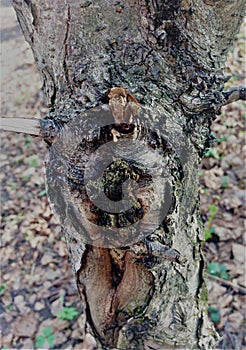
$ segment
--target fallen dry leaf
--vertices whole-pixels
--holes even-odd
[[[34,312],[30,312],[21,316],[14,322],[13,327],[14,332],[15,336],[22,337],[27,337],[31,338],[35,334],[37,325],[38,324],[37,319],[37,317]]]
[[[235,262],[241,264],[245,264],[246,259],[246,247],[241,244],[233,243],[232,246],[232,250]]]

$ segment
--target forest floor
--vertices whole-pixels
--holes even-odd
[[[83,335],[80,329],[80,324],[83,320],[83,315],[70,267],[65,241],[60,232],[58,220],[51,211],[46,195],[44,175],[44,160],[47,155],[46,145],[40,139],[10,132],[1,132],[1,207],[2,213],[1,230],[2,234],[0,295],[1,323],[1,349],[29,349],[44,348],[67,349],[81,349]],[[223,108],[212,128],[216,140],[206,155],[199,170],[200,180],[201,214],[206,226],[207,241],[203,247],[208,264],[209,314],[222,338],[217,348],[227,350],[239,350],[246,346],[244,337],[245,293],[245,210],[244,203],[245,191],[244,164],[246,152],[245,139],[245,106],[240,101]],[[21,116],[38,118],[48,112],[42,103],[41,85],[32,54],[21,33],[12,8],[7,0],[2,0],[1,5],[1,83],[1,116],[21,117]],[[244,64],[245,42],[245,26],[228,57],[228,74],[232,74],[232,79],[227,83],[228,87],[243,85],[246,73]]]

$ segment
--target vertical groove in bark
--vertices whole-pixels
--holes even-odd
[[[70,256],[77,279],[79,292],[86,302],[88,315],[86,329],[95,335],[99,348],[142,349],[170,347],[181,348],[185,347],[207,349],[213,348],[217,337],[207,317],[207,296],[204,274],[205,269],[201,248],[203,237],[201,224],[199,220],[198,181],[197,172],[199,161],[209,139],[209,127],[219,106],[224,101],[223,86],[226,79],[223,70],[227,52],[242,18],[244,1],[177,0],[169,2],[160,0],[88,1],[14,0],[13,4],[26,39],[32,48],[43,83],[44,92],[50,109],[49,118],[60,127],[79,116],[87,128],[85,111],[105,103],[105,96],[109,88],[120,86],[129,90],[140,103],[153,111],[148,118],[149,129],[169,136],[171,144],[175,145],[178,156],[184,160],[182,166],[168,152],[168,157],[177,168],[170,173],[173,195],[171,210],[158,228],[147,237],[152,248],[152,256],[146,248],[145,242],[138,242],[127,249],[100,248],[86,245],[82,236],[65,215],[60,218],[66,234]],[[182,265],[156,256],[160,246],[177,253],[187,262]],[[59,179],[50,179],[51,186],[59,186]],[[65,201],[62,193],[57,193],[58,202]],[[51,159],[47,166],[49,176],[49,167],[54,166]],[[73,198],[78,207],[84,204]],[[62,133],[68,132],[65,126]]]
[[[130,316],[132,317],[136,308],[141,314],[141,305],[144,305],[150,298],[152,293],[153,279],[152,274],[139,262],[132,263],[133,259],[137,257],[131,252],[124,252],[102,248],[97,248],[93,247],[87,254],[80,272],[78,273],[79,283],[84,285],[87,302],[93,327],[104,343],[108,344],[112,346],[116,346],[120,330]],[[127,307],[127,313],[121,312]]]

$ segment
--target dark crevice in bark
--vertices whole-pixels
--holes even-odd
[[[110,258],[112,269],[112,287],[116,290],[120,283],[121,283],[123,276],[123,275],[125,271],[125,263],[123,267],[124,268],[120,268],[118,264],[115,261],[111,255],[110,254]]]
[[[199,269],[198,278],[199,282],[197,287],[196,298],[199,298],[199,295],[203,286],[204,286],[205,281],[204,280],[205,264],[203,256],[201,251],[201,247],[198,249],[200,250],[199,252],[201,259],[199,265]]]
[[[98,333],[93,321],[93,319],[91,315],[89,302],[88,302],[85,290],[83,285],[80,281],[78,277],[77,278],[77,286],[81,285],[82,286],[81,291],[78,287],[79,293],[79,294],[81,301],[85,303],[85,310],[87,322],[90,326],[93,332],[93,335],[99,339],[100,339],[100,334]]]
[[[204,303],[205,300],[200,300],[200,298],[204,298],[204,296],[207,290],[206,284],[204,278],[205,268],[206,268],[204,259],[203,254],[201,250],[201,246],[200,245],[199,252],[200,256],[199,269],[198,275],[199,277],[198,288],[197,286],[196,297],[197,303]],[[201,314],[199,318],[198,317],[196,336],[197,336],[198,344],[196,345],[199,345],[199,339],[201,339],[202,335],[202,328],[204,324],[204,315]],[[207,312],[207,310],[204,311]]]
[[[71,16],[70,11],[70,7],[68,4],[67,8],[67,12],[66,27],[65,37],[64,39],[65,53],[64,57],[63,64],[64,69],[65,77],[67,84],[70,89],[70,98],[73,94],[73,91],[71,85],[71,79],[69,73],[69,69],[67,63],[68,58],[69,60],[69,36],[70,28]]]
[[[32,23],[34,27],[38,27],[39,23],[39,16],[38,9],[36,5],[37,4],[32,3],[32,1],[28,0],[24,0],[28,7],[30,8],[33,19]]]

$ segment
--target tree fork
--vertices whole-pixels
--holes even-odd
[[[43,88],[50,111],[46,119],[41,121],[40,134],[51,146],[60,131],[72,141],[73,135],[69,124],[82,120],[82,127],[88,127],[88,112],[109,106],[114,116],[110,101],[109,90],[116,87],[128,91],[133,99],[121,94],[116,98],[117,106],[127,115],[129,109],[140,128],[133,128],[132,135],[137,132],[144,141],[144,131],[148,130],[148,142],[162,147],[163,156],[171,165],[168,180],[172,187],[172,200],[169,211],[159,226],[141,240],[125,247],[100,247],[99,243],[102,238],[93,231],[92,245],[87,243],[66,215],[60,218],[66,235],[68,248],[79,291],[87,312],[84,326],[87,333],[83,347],[109,349],[144,349],[191,348],[210,349],[214,347],[217,337],[207,317],[207,295],[205,281],[205,270],[201,247],[203,239],[202,228],[199,217],[198,182],[197,170],[200,159],[209,141],[209,128],[220,107],[235,100],[245,98],[245,89],[223,92],[226,55],[242,20],[244,0],[234,1],[181,0],[171,2],[139,0],[116,1],[110,0],[55,2],[48,0],[14,0],[13,5],[24,34],[32,49],[43,83]],[[107,135],[115,144],[128,134],[116,122]],[[180,157],[186,158],[181,167],[170,147],[165,149],[162,142],[167,129],[171,145],[178,146]],[[84,211],[88,210],[87,204],[76,197],[76,193],[84,189],[76,185],[71,191],[72,204]],[[70,165],[74,173],[69,175],[70,183],[79,184],[83,179],[71,159]],[[151,195],[140,191],[142,209],[147,211]],[[51,184],[59,180],[49,178],[51,163],[48,163],[47,181]],[[90,150],[92,140],[89,133],[84,150]],[[145,174],[132,173],[132,177],[142,176],[142,181],[148,184]],[[129,173],[128,167],[121,163],[120,167]],[[102,142],[98,132],[95,142]],[[87,162],[85,151],[81,161]],[[62,194],[58,194],[58,200],[64,201]],[[141,107],[134,107],[135,100]],[[87,211],[93,220],[92,212]],[[141,124],[146,115],[145,124]],[[137,147],[135,153],[141,153]],[[161,190],[157,195],[161,199]],[[80,156],[75,159],[78,164]]]

